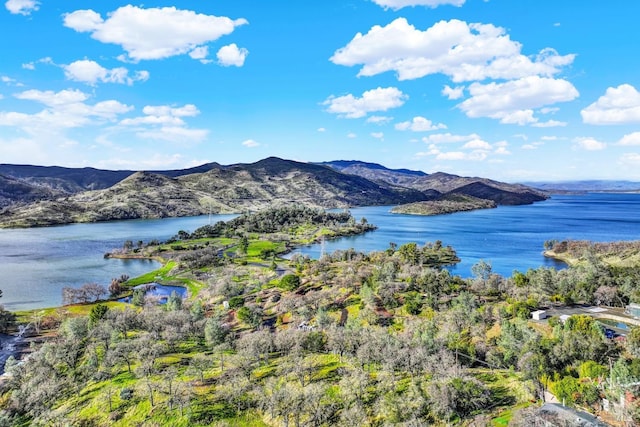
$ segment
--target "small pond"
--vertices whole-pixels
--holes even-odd
[[[179,286],[172,286],[155,283],[151,283],[147,284],[139,285],[133,288],[134,290],[141,289],[145,290],[145,298],[151,298],[155,300],[160,304],[166,304],[171,294],[175,292],[179,296],[184,299],[186,297],[187,289]],[[127,297],[119,300],[119,301],[129,303],[132,297]]]

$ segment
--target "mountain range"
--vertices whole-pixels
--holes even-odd
[[[231,213],[260,209],[270,205],[296,203],[325,208],[341,208],[370,205],[395,205],[423,201],[432,201],[449,195],[466,195],[508,205],[533,203],[547,198],[542,192],[523,185],[503,183],[483,178],[468,178],[439,172],[432,174],[404,169],[390,169],[378,164],[355,161],[339,161],[319,163],[305,163],[271,157],[253,163],[226,165],[211,162],[191,169],[155,171],[114,171],[89,168],[71,168],[0,164],[0,227],[25,227],[82,222],[93,222],[119,219],[152,218],[197,215],[209,213]]]

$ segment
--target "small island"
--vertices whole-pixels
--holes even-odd
[[[498,206],[494,201],[461,194],[449,194],[436,200],[417,202],[397,206],[391,209],[391,213],[414,215],[424,215],[428,216],[445,214],[482,209],[494,208]]]

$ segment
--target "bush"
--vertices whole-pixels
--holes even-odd
[[[242,307],[244,305],[244,301],[243,297],[239,296],[235,296],[228,300],[229,306],[230,308],[234,309],[240,307]]]
[[[279,287],[285,290],[290,291],[294,290],[300,286],[300,277],[294,274],[287,274],[282,277],[279,284]]]

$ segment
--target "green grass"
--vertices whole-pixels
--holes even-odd
[[[150,283],[154,282],[158,280],[166,280],[174,278],[169,275],[170,271],[176,266],[176,261],[169,261],[162,266],[162,267],[158,269],[137,277],[128,280],[124,285],[132,287],[142,284]]]

